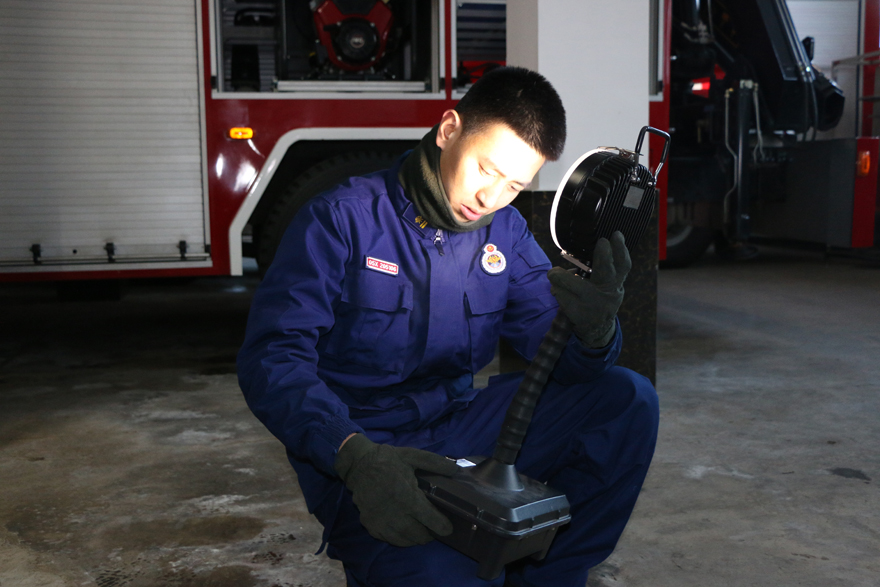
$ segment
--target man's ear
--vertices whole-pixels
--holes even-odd
[[[449,146],[460,136],[462,128],[462,120],[459,114],[454,110],[448,110],[443,113],[440,121],[436,138],[436,144],[441,150],[445,150]]]

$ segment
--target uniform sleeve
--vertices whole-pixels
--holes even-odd
[[[318,356],[316,348],[319,338],[334,326],[333,307],[339,300],[350,243],[331,205],[320,197],[312,200],[299,212],[284,235],[274,260],[255,294],[249,316],[244,343],[238,355],[239,383],[249,407],[259,420],[298,458],[308,460],[328,474],[335,475],[333,466],[338,448],[347,435],[364,431],[350,420],[347,407],[318,376]]]
[[[508,304],[505,312],[501,336],[511,344],[518,353],[529,361],[534,357],[558,309],[558,304],[550,289],[550,282],[545,275],[552,265],[522,220],[515,243],[510,268],[510,281],[508,293]],[[588,349],[573,335],[566,346],[554,371],[553,378],[565,385],[588,381],[597,378],[613,367],[620,353],[622,342],[620,326],[617,322],[616,334],[610,343],[602,349]]]

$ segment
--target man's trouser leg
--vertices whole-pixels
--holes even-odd
[[[594,382],[564,387],[551,380],[536,409],[516,466],[521,472],[565,492],[571,505],[572,522],[559,531],[544,561],[510,565],[507,582],[516,586],[584,587],[589,569],[610,555],[632,511],[652,457],[656,439],[658,420],[657,395],[648,380],[626,369],[616,367]],[[359,523],[357,510],[346,491],[330,537],[329,555],[344,562],[350,586],[376,587],[433,586],[441,587],[498,586],[504,584],[505,574],[490,583],[476,578],[477,562],[436,541],[420,546],[400,548],[372,539]],[[391,444],[417,447],[450,456],[491,455],[507,407],[522,377],[495,377],[467,408],[450,416],[432,429],[432,442],[426,444],[422,433],[399,433]]]

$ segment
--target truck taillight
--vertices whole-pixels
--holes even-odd
[[[697,95],[707,99],[709,98],[709,93],[711,85],[711,80],[709,77],[705,77],[692,80],[692,84],[691,91],[694,95]]]
[[[229,129],[229,137],[233,139],[249,139],[253,138],[254,133],[252,128],[246,127],[234,127]]]

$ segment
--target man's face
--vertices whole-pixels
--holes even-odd
[[[450,110],[443,114],[437,136],[437,144],[442,150],[440,161],[441,178],[453,212],[460,222],[474,221],[511,203],[522,190],[527,188],[546,159],[518,137],[509,127],[503,124],[493,124],[482,131],[462,136],[462,121],[456,112]]]

